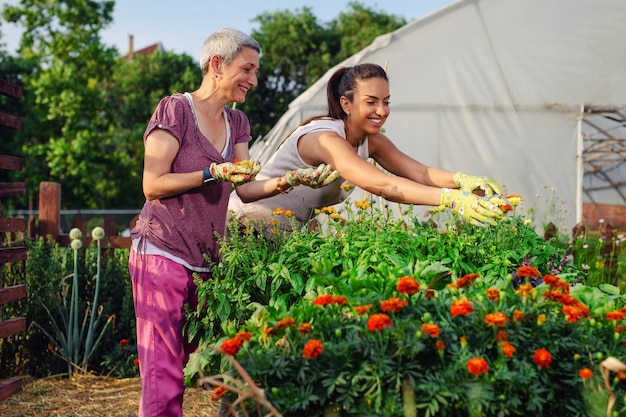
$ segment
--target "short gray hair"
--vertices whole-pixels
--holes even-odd
[[[200,55],[200,65],[202,76],[206,75],[211,57],[217,54],[224,61],[226,65],[230,64],[239,51],[244,47],[248,47],[254,49],[260,54],[261,48],[258,42],[250,36],[238,30],[230,28],[222,28],[210,35],[204,43]]]

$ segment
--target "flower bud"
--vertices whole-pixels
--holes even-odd
[[[101,227],[95,227],[92,231],[91,235],[94,240],[98,241],[104,238],[105,234],[105,232],[103,228]]]
[[[82,232],[77,228],[72,228],[69,233],[69,236],[71,240],[80,239],[82,238]]]

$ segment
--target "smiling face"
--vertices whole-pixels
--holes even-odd
[[[259,53],[252,48],[244,47],[234,58],[232,62],[228,65],[222,65],[220,69],[219,86],[224,89],[225,94],[229,97],[229,101],[241,103],[245,102],[246,95],[249,89],[258,85],[257,74],[259,70]]]
[[[379,132],[389,115],[389,103],[390,95],[388,82],[383,78],[378,77],[369,79],[357,81],[357,89],[353,91],[353,98],[351,102],[344,95],[341,99],[343,108],[349,115],[346,121],[349,125],[349,130],[354,134],[360,136],[372,135]]]

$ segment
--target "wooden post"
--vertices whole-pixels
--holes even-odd
[[[56,241],[60,233],[60,215],[61,193],[61,187],[59,183],[53,182],[40,182],[39,203],[39,235],[44,238],[49,235]]]

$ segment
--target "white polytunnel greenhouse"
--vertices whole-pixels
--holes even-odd
[[[624,164],[626,127],[626,0],[459,0],[422,18],[413,21],[395,31],[378,37],[369,46],[337,65],[348,66],[372,61],[387,68],[390,80],[391,113],[385,125],[385,132],[399,148],[421,162],[446,169],[491,177],[502,184],[507,192],[521,195],[525,199],[521,206],[534,212],[538,222],[559,215],[563,228],[570,228],[583,219],[583,205],[601,214],[602,205],[626,206],[626,173]],[[265,162],[282,139],[303,120],[326,112],[326,85],[335,66],[291,103],[288,110],[271,130],[251,146],[252,157]],[[615,223],[621,219],[607,219]]]

